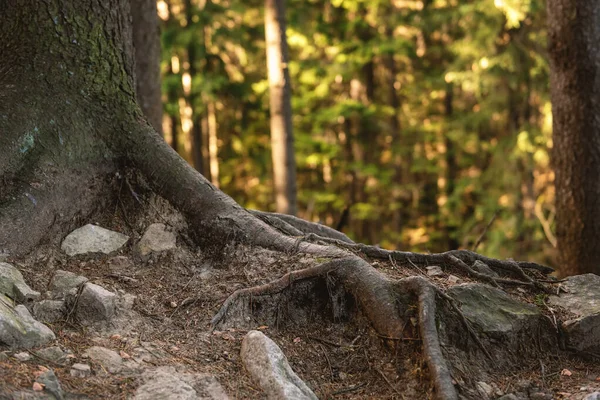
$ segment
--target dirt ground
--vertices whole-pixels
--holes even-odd
[[[22,271],[26,281],[35,291],[46,292],[54,271],[61,269],[79,274],[115,293],[136,295],[133,310],[139,318],[99,333],[72,321],[62,321],[51,326],[57,337],[56,344],[72,352],[72,361],[80,362],[82,353],[90,346],[103,346],[120,352],[122,358],[135,357],[136,348],[144,347],[156,357],[144,362],[149,366],[172,365],[190,372],[200,372],[214,375],[232,399],[261,399],[263,394],[244,371],[239,355],[241,342],[247,330],[212,331],[210,321],[226,298],[237,289],[270,282],[293,270],[302,268],[315,261],[305,256],[281,254],[242,246],[223,248],[221,254],[204,254],[187,239],[181,218],[155,207],[143,217],[121,218],[116,210],[114,216],[94,221],[105,227],[128,234],[132,239],[118,254],[75,257],[67,257],[56,243],[48,243],[27,257],[7,260]],[[360,315],[355,321],[321,323],[305,326],[268,326],[257,324],[254,328],[262,331],[281,347],[296,372],[321,399],[433,399],[428,372],[420,350],[421,345],[417,331],[401,343],[390,344],[378,336]],[[494,377],[496,396],[537,386],[556,399],[582,399],[589,393],[600,389],[600,365],[592,360],[586,361],[565,355],[529,360]],[[9,356],[0,362],[0,394],[23,388],[30,389],[41,366],[54,370],[65,391],[95,399],[130,397],[141,383],[136,375],[95,374],[86,378],[72,378],[69,373],[69,367],[38,358],[23,363]],[[142,259],[136,253],[134,244],[151,222],[165,222],[180,232],[177,249]],[[540,307],[549,317],[560,321],[565,311],[547,308],[543,298],[519,289],[510,289],[511,294]],[[388,262],[374,261],[372,265],[395,278],[426,273],[418,268],[403,268]],[[441,287],[449,285],[448,275],[454,275],[460,279],[452,284],[469,282],[460,272],[449,270],[445,276],[432,279]]]

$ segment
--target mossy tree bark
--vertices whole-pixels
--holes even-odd
[[[133,26],[133,43],[135,51],[135,71],[137,99],[141,108],[151,125],[158,133],[162,133],[162,106],[161,91],[160,58],[161,53],[160,34],[156,2],[155,0],[131,0],[131,10]]]

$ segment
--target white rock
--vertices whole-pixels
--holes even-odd
[[[265,392],[267,399],[292,399],[296,400],[307,399],[316,400],[317,398],[310,388],[298,377],[289,364],[286,357],[278,346],[269,338],[259,331],[250,331],[243,339],[241,350],[241,355],[242,361],[246,369],[252,378],[261,388]]]
[[[70,256],[81,254],[94,253],[100,253],[109,254],[121,248],[129,239],[129,237],[120,233],[109,230],[96,225],[88,224],[71,232],[63,241],[61,248]]]
[[[88,357],[93,361],[99,364],[107,371],[111,373],[116,373],[120,371],[122,366],[123,361],[117,352],[103,347],[97,346],[93,346],[86,350],[85,354],[83,355]]]
[[[87,282],[83,289],[77,302],[77,309],[76,313],[77,319],[81,322],[91,322],[111,319],[115,313],[117,295],[111,292],[98,285]]]
[[[79,363],[75,363],[77,364],[73,364],[70,371],[70,375],[74,377],[83,378],[87,377],[91,375],[91,369],[89,365],[87,364]]]
[[[176,248],[176,236],[171,232],[166,230],[166,226],[160,223],[156,223],[149,226],[138,244],[138,250],[141,256],[145,256],[151,253],[155,253],[165,251]]]
[[[27,352],[21,352],[13,355],[13,357],[19,361],[23,362],[31,360],[32,358],[31,354]]]
[[[210,400],[227,400],[228,397],[219,382],[213,376],[205,374],[192,374],[176,372],[174,368],[170,367],[160,367],[153,370],[148,370],[142,375],[145,383],[138,388],[133,399],[136,400],[193,400],[197,399]]]
[[[427,275],[430,276],[434,277],[437,276],[443,276],[444,274],[443,270],[438,266],[429,266],[431,267],[426,267]]]

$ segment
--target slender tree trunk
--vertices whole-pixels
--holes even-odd
[[[286,34],[285,0],[265,0],[265,29],[267,52],[267,61],[270,92],[270,120],[274,186],[277,212],[295,215],[297,211],[296,169],[294,147],[294,139],[292,127],[291,102],[291,89],[288,65],[288,54]]]
[[[456,149],[453,142],[448,135],[447,131],[444,138],[446,150],[445,156],[446,160],[446,175],[445,190],[447,198],[447,206],[450,210],[449,214],[454,214],[450,200],[451,196],[454,194],[458,168],[456,158]],[[454,113],[453,105],[454,91],[453,85],[451,83],[447,83],[446,88],[446,93],[444,101],[445,105],[445,114],[446,122],[449,126]],[[457,225],[453,222],[446,222],[446,236],[448,249],[453,250],[459,248],[459,243],[456,236],[457,234]]]
[[[548,14],[551,96],[553,108],[553,163],[555,174],[557,221],[557,241],[560,258],[561,272],[565,275],[589,272],[600,274],[600,247],[597,242],[600,235],[600,48],[600,8],[596,2],[571,0],[548,0]]]
[[[189,40],[187,48],[189,67],[188,71],[191,78],[191,90],[187,100],[192,111],[191,119],[192,121],[192,127],[190,132],[192,144],[192,156],[195,169],[204,175],[204,164],[202,150],[203,143],[202,136],[202,126],[201,122],[202,118],[198,111],[198,99],[200,98],[197,94],[194,87],[194,83],[197,78],[197,71],[196,66],[197,60],[195,35]],[[194,33],[195,31],[193,28],[195,24],[193,20],[193,6],[191,0],[185,0],[186,28]]]
[[[156,4],[156,0],[131,0],[131,6],[133,33],[133,41],[135,52],[135,66],[136,96],[139,104],[148,120],[155,130],[162,134],[162,111],[160,65],[160,35]]]
[[[215,187],[219,188],[219,173],[218,150],[218,127],[217,123],[215,101],[209,101],[207,105],[208,133],[210,168],[210,172],[211,182]]]

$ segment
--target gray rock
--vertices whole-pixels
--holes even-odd
[[[33,318],[26,307],[22,305],[18,305],[14,308],[10,299],[0,293],[0,342],[13,348],[30,348],[43,345],[55,339],[54,333],[46,326]]]
[[[466,318],[476,325],[485,333],[492,334],[513,332],[533,317],[537,317],[541,316],[540,311],[535,306],[515,300],[503,291],[483,284],[475,283],[477,284],[468,284],[458,285],[448,289],[448,295],[461,302],[461,309]]]
[[[55,397],[48,393],[41,392],[37,392],[30,390],[20,390],[12,393],[9,398],[12,400],[56,400]]]
[[[64,399],[64,395],[58,379],[55,374],[52,370],[48,370],[37,377],[36,381],[44,385],[44,392],[48,392],[54,396],[58,400]]]
[[[103,347],[97,346],[93,346],[86,350],[83,356],[89,357],[93,361],[101,365],[103,369],[111,373],[116,373],[120,371],[122,367],[123,361],[117,352]]]
[[[480,393],[482,400],[487,399],[491,399],[494,395],[494,388],[490,385],[485,382],[481,381],[476,383],[476,387],[478,392]]]
[[[120,233],[109,230],[96,225],[88,224],[71,232],[63,241],[61,246],[62,250],[70,256],[81,254],[96,253],[100,253],[109,254],[121,248],[129,239],[129,237]]]
[[[84,283],[88,281],[86,277],[78,275],[68,271],[56,270],[52,279],[50,283],[49,289],[53,294],[53,295],[61,297],[68,293],[77,288]]]
[[[56,346],[45,348],[37,350],[34,353],[35,356],[38,356],[43,359],[52,361],[59,364],[65,362],[67,355],[60,347]]]
[[[586,400],[600,400],[600,392],[594,392],[589,394],[583,399]]]
[[[138,388],[135,393],[134,400],[187,400],[198,399],[215,400],[228,399],[227,395],[217,380],[213,376],[204,374],[188,374],[176,372],[174,368],[170,367],[160,367],[154,370],[148,370],[142,375],[145,383]]]
[[[37,320],[46,323],[52,323],[63,319],[65,314],[66,309],[64,300],[43,300],[33,305],[33,314]]]
[[[166,225],[159,223],[150,225],[137,245],[140,255],[145,256],[149,255],[151,253],[155,253],[165,251],[176,248],[176,236],[171,232],[166,230]]]
[[[2,262],[0,262],[0,294],[3,294],[15,300],[19,303],[26,304],[30,303],[40,298],[40,293],[31,289],[25,282],[21,272],[16,268],[10,264]]]
[[[296,374],[291,368],[286,357],[278,346],[269,338],[259,331],[251,331],[246,334],[243,340],[241,348],[241,355],[242,361],[247,371],[255,382],[258,384],[265,393],[268,399],[318,399],[312,391]]]
[[[73,364],[70,370],[70,375],[74,377],[81,378],[89,377],[91,374],[91,367],[87,364],[80,363],[76,363],[74,364]]]
[[[507,394],[503,396],[502,396],[496,400],[519,400],[521,399],[514,394]]]
[[[12,356],[16,359],[21,362],[25,362],[30,360],[32,359],[32,355],[28,352],[19,352],[21,353],[16,353]]]
[[[598,290],[600,283],[600,276],[593,274],[586,274],[570,277],[562,285],[569,293],[561,293],[560,296],[550,296],[549,300],[550,304],[560,306],[575,314],[576,318],[563,322],[563,327],[566,334],[567,346],[581,352],[590,352],[594,353],[600,351],[600,291]]]
[[[500,276],[486,264],[479,260],[477,260],[473,263],[472,269],[480,273],[495,278]]]
[[[77,301],[76,318],[81,322],[86,323],[105,320],[110,320],[115,314],[117,295],[109,291],[98,285],[90,283],[86,283]]]
[[[437,276],[443,276],[444,274],[443,270],[438,266],[429,266],[431,267],[426,267],[427,275],[430,276],[434,277]]]

